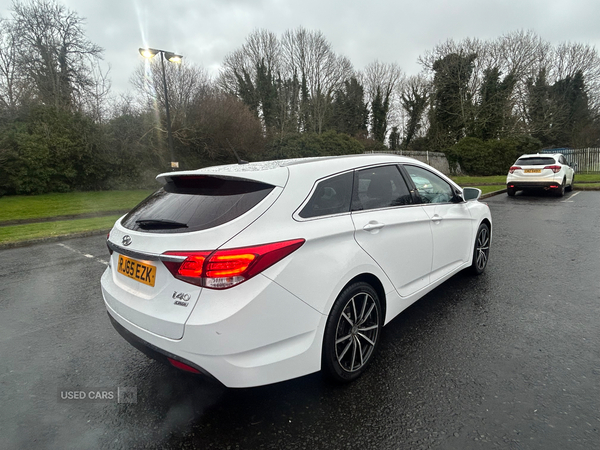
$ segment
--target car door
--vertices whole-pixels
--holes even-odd
[[[470,261],[472,250],[472,241],[474,233],[473,226],[473,220],[466,202],[457,200],[454,189],[448,182],[436,174],[420,166],[406,164],[402,166],[413,183],[419,197],[424,210],[429,218],[433,241],[433,253],[430,279],[431,283],[452,272],[465,263]]]
[[[563,167],[565,171],[565,175],[566,179],[565,184],[568,186],[572,185],[573,181],[574,170],[568,163],[563,154],[559,158],[559,162]]]
[[[369,254],[388,276],[400,296],[406,297],[429,285],[429,274],[432,262],[432,237],[428,216],[420,205],[416,204],[397,165],[384,165],[356,171],[354,184],[351,214],[355,229],[355,240]]]

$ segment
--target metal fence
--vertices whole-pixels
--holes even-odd
[[[576,172],[583,172],[587,173],[592,172],[600,172],[600,148],[589,148],[579,149],[562,148],[558,149],[550,149],[542,150],[542,153],[551,154],[560,153],[564,155],[566,159],[571,165],[576,164]]]

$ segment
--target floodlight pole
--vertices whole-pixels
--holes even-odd
[[[171,62],[181,62],[182,56],[174,53],[152,48],[139,48],[139,51],[142,56],[149,59],[160,53],[163,87],[165,99],[168,144],[171,162],[171,171],[179,167],[178,162],[174,161],[174,149],[171,125],[171,121],[168,97],[168,90],[166,78],[165,59],[167,59]]]
[[[174,161],[175,163],[174,152],[171,124],[170,111],[168,97],[168,92],[166,78],[166,73],[164,61],[165,59],[165,55],[164,51],[160,51],[161,57],[162,74],[165,99],[166,115],[167,126],[168,144],[170,152],[171,166],[171,170],[175,169]]]

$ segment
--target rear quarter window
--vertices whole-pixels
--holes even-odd
[[[264,183],[243,180],[223,179],[211,176],[187,176],[185,177],[175,177],[162,188],[150,195],[125,216],[121,223],[126,229],[155,233],[181,233],[209,229],[229,222],[249,211],[261,202],[275,187]]]
[[[299,216],[303,218],[311,218],[335,214],[346,213],[350,211],[350,207],[352,195],[353,172],[347,172],[318,182],[308,202],[300,212]]]

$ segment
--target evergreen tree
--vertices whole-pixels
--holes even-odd
[[[397,150],[400,146],[400,134],[398,131],[398,127],[393,127],[389,137],[389,148],[392,150]]]
[[[375,140],[382,143],[385,141],[385,137],[387,130],[387,115],[389,108],[389,95],[382,95],[380,88],[377,86],[376,94],[371,105],[371,121],[372,133]]]
[[[545,69],[541,69],[534,81],[530,79],[527,85],[528,91],[527,109],[530,129],[532,136],[540,140],[545,147],[554,147],[575,146],[579,139],[579,135],[592,123],[592,116],[589,106],[583,73],[579,70],[573,75],[557,80],[552,86],[547,82]]]
[[[419,82],[415,78],[412,83],[409,83],[406,90],[401,94],[401,103],[408,116],[403,144],[404,148],[408,148],[411,143],[421,128],[421,120],[427,104],[428,98],[427,92]]]
[[[339,132],[354,136],[367,131],[368,110],[367,105],[364,100],[364,90],[362,86],[355,77],[351,77],[351,79],[344,82],[344,87],[336,92],[331,114],[329,127]]]
[[[452,145],[465,136],[473,114],[472,96],[468,84],[473,72],[474,64],[477,54],[465,54],[452,53],[435,61],[433,65],[434,74],[432,102],[430,113],[430,138],[435,148],[442,150]]]
[[[493,67],[484,71],[484,76],[480,92],[480,99],[473,125],[472,136],[485,140],[494,139],[502,136],[511,113],[510,100],[516,81],[514,74],[509,74],[500,82],[501,73],[498,67]]]

